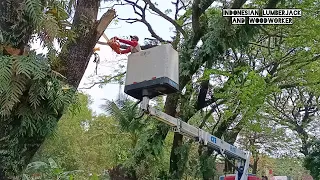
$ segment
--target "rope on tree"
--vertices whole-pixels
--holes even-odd
[[[100,51],[100,49],[98,46],[96,49],[95,47],[93,51],[95,52],[93,52],[94,56],[94,58],[93,62],[97,64],[96,65],[95,72],[97,76],[97,71],[98,65],[100,62],[100,57],[98,53],[95,51]]]

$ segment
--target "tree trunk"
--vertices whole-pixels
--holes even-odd
[[[157,130],[155,135],[154,136],[150,136],[147,141],[148,142],[152,144],[156,144],[159,143],[163,144],[166,137],[170,129],[168,126],[162,123],[160,123],[156,128]],[[171,116],[175,116],[176,112],[177,104],[179,95],[177,94],[169,94],[166,99],[164,111],[165,111],[165,113]],[[135,164],[139,165],[146,157],[147,152],[146,152],[139,154],[135,157],[134,158]],[[138,177],[129,177],[133,180],[139,179],[138,178]],[[130,174],[127,169],[126,174]],[[163,174],[164,178],[165,177],[168,176]],[[154,142],[156,141],[161,141],[159,142]],[[133,169],[136,167],[132,167]]]
[[[110,170],[108,170],[109,174],[111,180],[136,180],[137,178],[135,174],[135,171],[133,169],[129,169],[125,168],[121,165],[117,165],[119,166],[115,167]]]
[[[306,156],[309,154],[309,150],[308,150],[310,146],[310,143],[308,141],[309,136],[307,132],[306,132],[302,126],[296,125],[296,130],[300,137],[302,142],[302,146],[301,147],[300,152]]]
[[[238,109],[237,108],[233,115],[222,123],[221,124],[218,128],[217,131],[214,132],[213,135],[219,138],[221,138],[225,133],[227,129],[230,125],[235,119],[237,117],[240,110]],[[204,157],[200,158],[204,161],[202,164],[210,164],[210,160],[208,157],[212,156],[213,150],[208,148],[204,154],[203,152]],[[207,170],[202,172],[204,180],[211,180],[211,176],[208,177],[205,173],[210,170],[208,168]],[[226,162],[225,165],[227,165],[228,163],[229,166],[225,166],[225,168],[228,167],[224,170],[230,170],[230,165],[229,162]],[[225,141],[229,143],[233,143],[229,141],[231,140],[227,135]],[[211,167],[206,167],[209,168]],[[235,142],[235,139],[234,140]]]
[[[226,160],[225,161],[225,165],[224,172],[228,174],[228,173],[232,173],[231,174],[235,172],[234,164],[235,164],[233,160],[228,160],[230,161]]]
[[[254,161],[252,169],[252,174],[257,174],[258,166],[258,162],[259,158],[257,154],[254,156]]]
[[[182,153],[177,151],[179,146],[180,147],[181,147],[183,139],[183,135],[179,134],[180,133],[175,133],[174,135],[173,144],[171,149],[170,162],[170,174],[173,180],[174,179],[181,179],[181,178],[183,174],[183,167],[179,167],[179,163],[178,163],[182,158]]]

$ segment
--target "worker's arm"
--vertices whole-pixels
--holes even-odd
[[[134,41],[127,40],[118,38],[116,38],[120,41],[118,42],[124,43],[130,45],[134,47],[138,45],[138,42]]]
[[[124,50],[120,50],[120,53],[116,52],[119,54],[126,54],[130,52],[131,52],[131,50],[129,46],[128,48]]]

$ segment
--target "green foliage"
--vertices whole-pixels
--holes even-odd
[[[204,178],[209,178],[214,177],[215,173],[215,167],[214,169],[216,162],[215,164],[216,157],[212,155],[210,155],[205,152],[207,154],[204,154],[201,156],[200,157],[200,170]]]
[[[161,172],[165,172],[170,168],[167,166],[169,163],[170,150],[171,144],[167,142],[172,139],[172,136],[167,136],[165,143],[156,127],[161,123],[154,119],[149,117],[140,117],[139,119],[140,113],[138,108],[134,102],[128,100],[122,103],[107,101],[104,107],[120,125],[120,129],[124,131],[129,133],[132,138],[131,150],[127,160],[124,164],[125,166],[135,170],[138,177],[144,179],[156,179]],[[165,129],[161,130],[165,132]]]
[[[5,165],[7,173],[14,173],[19,172],[24,165],[24,161],[28,161],[32,156],[27,150],[33,146],[37,146],[38,137],[44,137],[53,132],[57,122],[64,110],[68,105],[74,101],[74,91],[71,89],[65,89],[65,85],[60,76],[49,68],[47,61],[43,56],[30,53],[29,56],[20,56],[14,57],[4,56],[0,56],[0,105],[0,138],[0,151],[2,158],[0,160]],[[20,143],[27,141],[25,140],[29,138],[34,139],[24,145]],[[22,156],[28,157],[25,159],[21,159]]]
[[[146,120],[143,118],[137,118],[139,115],[138,109],[137,105],[133,102],[129,101],[124,102],[122,106],[118,107],[118,106],[115,102],[109,101],[107,100],[105,105],[102,106],[105,110],[111,114],[119,123],[121,128],[125,131],[133,133],[138,132],[145,126],[146,126]]]
[[[71,25],[68,21],[69,15],[67,12],[68,6],[64,1],[51,1],[29,0],[25,0],[25,13],[31,18],[31,22],[33,22],[34,26],[37,27],[36,31],[39,35],[40,39],[47,45],[51,45],[52,41],[57,38],[59,42],[67,37],[71,38],[70,33],[71,32],[67,27]]]
[[[120,164],[124,163],[131,156],[131,150],[134,145],[135,137],[128,133],[121,131],[118,121],[114,118],[102,115],[98,116],[94,116],[92,110],[88,108],[91,102],[88,96],[83,94],[78,94],[79,102],[76,111],[69,109],[62,117],[58,124],[54,135],[48,137],[41,148],[34,157],[33,161],[43,161],[51,157],[55,159],[65,170],[70,171],[76,169],[83,170],[84,173],[78,176],[74,179],[86,180],[89,178],[88,174],[92,174],[89,179],[107,179],[107,175],[105,172]]]
[[[319,139],[318,141],[314,141],[311,147],[310,146],[310,151],[308,157],[307,155],[304,161],[304,166],[309,170],[311,175],[312,175],[314,179],[320,179],[320,144]]]
[[[306,175],[307,173],[306,169],[303,166],[303,160],[298,158],[286,157],[279,157],[281,158],[273,159],[274,163],[273,173],[276,175],[280,176],[285,175],[293,177],[295,179],[300,179],[302,175]]]
[[[69,6],[63,1],[56,1],[26,0],[22,3],[18,4],[8,1],[4,2],[4,7],[8,7],[2,12],[2,21],[7,22],[1,25],[0,29],[1,45],[10,45],[14,47],[19,47],[27,45],[32,38],[32,34],[37,34],[44,46],[48,48],[50,54],[54,50],[53,45],[53,40],[57,39],[61,47],[65,43],[67,39],[72,40],[74,36],[73,32],[70,28],[66,28],[71,25],[68,21],[69,17],[70,17],[67,11]],[[11,9],[16,6],[19,10]]]
[[[128,117],[134,117],[130,113],[133,109],[134,102],[128,102],[121,106],[115,105],[112,112],[113,116],[106,116],[102,115],[94,117],[89,107],[90,101],[86,95],[80,94],[78,110],[73,114],[70,109],[58,123],[58,127],[54,135],[47,139],[33,160],[38,161],[42,161],[52,157],[63,167],[68,171],[75,169],[82,169],[85,173],[78,179],[88,179],[87,174],[91,173],[96,175],[90,177],[91,179],[102,178],[103,171],[110,170],[120,164],[130,167],[134,167],[139,177],[147,179],[157,177],[162,172],[166,172],[168,168],[172,135],[170,134],[164,144],[158,143],[154,146],[154,142],[160,142],[160,136],[158,141],[148,142],[150,136],[158,137],[155,134],[155,120],[147,119],[133,119]],[[146,156],[146,159],[138,162],[140,156]],[[113,104],[111,101],[106,104]]]
[[[58,39],[59,45],[63,45],[67,39],[72,40],[72,31],[66,27],[70,25],[68,21],[67,6],[64,1],[26,0],[21,2],[13,1],[6,1],[2,3],[1,13],[0,40],[0,48],[1,52],[0,59],[0,143],[0,162],[8,176],[15,175],[23,169],[33,156],[35,149],[39,148],[44,138],[53,132],[58,120],[70,103],[74,102],[75,91],[71,89],[64,83],[65,78],[52,69],[57,70],[57,56],[57,52],[53,46],[53,41]],[[34,36],[40,37],[44,47],[47,47],[48,51],[47,55],[36,55],[34,51],[29,51],[28,45]],[[3,56],[4,47],[9,47],[18,48],[25,51],[23,56]]]
[[[273,172],[273,176],[289,176],[294,179],[303,179],[303,177],[309,174],[307,170],[303,167],[303,159],[299,158],[296,158],[288,156],[283,156],[276,158],[268,156],[261,154],[263,155],[259,155],[258,166],[258,170],[257,175],[259,176],[268,175],[270,168]]]
[[[30,17],[32,22],[36,25],[39,24],[42,16],[42,11],[44,7],[41,1],[39,0],[25,0],[26,12],[29,16]]]
[[[36,179],[47,180],[54,180],[58,179],[63,180],[73,180],[76,174],[83,172],[78,170],[68,171],[64,171],[52,158],[48,158],[48,163],[40,161],[36,161],[28,164],[26,168],[22,177],[22,180],[30,180],[36,178]]]
[[[55,159],[59,164],[69,170],[76,169],[80,169],[82,168],[76,165],[80,149],[76,148],[79,142],[85,142],[85,140],[80,138],[84,135],[83,129],[85,128],[82,123],[86,123],[87,121],[92,119],[92,112],[88,108],[89,98],[83,94],[79,94],[78,97],[79,101],[77,105],[72,104],[69,109],[65,113],[57,125],[58,126],[55,130],[53,134],[45,141],[42,147],[36,155],[35,160],[43,160],[51,157]],[[43,158],[39,158],[40,155]]]

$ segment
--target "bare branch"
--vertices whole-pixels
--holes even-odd
[[[186,33],[178,23],[174,20],[168,16],[156,7],[151,1],[152,0],[143,0],[145,3],[149,5],[150,9],[157,13],[162,17],[168,21],[173,25],[174,25],[176,29],[180,32],[181,32],[181,33],[184,37],[185,39],[187,36],[187,34]]]
[[[140,22],[146,25],[149,32],[150,32],[151,36],[155,38],[160,42],[165,42],[167,41],[163,39],[158,35],[156,33],[146,19],[146,12],[147,4],[143,7],[137,4],[138,0],[135,2],[129,0],[125,0],[126,3],[131,5],[135,13],[141,17],[141,19],[135,18],[118,18],[119,20],[123,20],[127,22],[128,23],[132,24],[133,23]],[[138,8],[141,11],[139,12],[138,13]]]
[[[179,8],[179,1],[181,0],[176,0],[176,2],[172,2],[173,5],[175,5],[175,10],[176,8],[175,15],[175,20],[179,19],[178,18],[178,14],[180,9]]]
[[[122,20],[126,22],[131,24],[134,23],[138,22],[142,22],[142,20],[141,19],[133,18],[119,18],[117,19]]]
[[[134,7],[134,9],[137,8],[142,12],[144,11],[142,7],[137,4],[138,2],[138,0],[135,2],[127,0],[123,0]]]
[[[101,84],[106,84],[115,79],[122,76],[127,72],[125,70],[125,72],[118,74],[107,79],[96,82],[94,82],[91,86],[87,87],[79,88],[80,89],[90,89],[96,85]]]
[[[187,8],[190,4],[191,6],[192,1],[189,1],[187,5],[181,0],[180,1],[180,3],[183,5],[178,9],[181,10],[182,9],[187,10]]]

